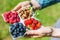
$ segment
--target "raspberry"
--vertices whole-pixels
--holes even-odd
[[[20,22],[20,19],[17,12],[15,11],[11,11],[4,13],[4,15],[3,15],[5,19],[6,22],[12,24],[18,22]]]

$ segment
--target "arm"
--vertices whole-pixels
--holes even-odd
[[[29,36],[34,37],[42,37],[48,35],[49,36],[52,32],[51,28],[49,27],[41,27],[40,29],[36,30],[30,30],[25,33],[27,34],[26,37],[28,34],[28,38]]]
[[[31,2],[31,4],[32,4],[34,9],[40,8],[40,7],[39,3],[35,0],[29,0],[31,1],[27,1],[21,2],[15,6],[12,10],[17,11],[21,9],[23,7],[29,6]]]
[[[26,32],[27,35],[33,37],[39,37],[48,36],[53,37],[60,38],[60,29],[49,27],[44,27],[42,28],[41,28],[37,30],[30,30]]]
[[[60,38],[60,28],[53,28],[52,27],[53,31],[51,35],[53,37]]]
[[[57,3],[60,2],[60,0],[32,0],[28,1],[21,2],[16,6],[15,6],[13,10],[18,11],[21,7],[25,7],[29,5],[30,5],[30,2],[32,4],[34,9],[36,9],[40,8],[41,9],[53,3]],[[23,4],[24,4],[24,5],[23,6]]]
[[[31,2],[33,5],[34,9],[39,8],[41,9],[46,7],[57,3],[60,2],[60,0],[31,0]],[[34,1],[34,2],[33,3],[33,1]]]

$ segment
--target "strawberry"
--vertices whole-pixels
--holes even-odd
[[[25,26],[29,29],[33,29],[31,27],[31,25],[30,25]]]
[[[30,20],[27,21],[29,22],[27,23],[32,24],[32,21]]]
[[[34,20],[33,23],[37,24],[39,22],[36,20]]]
[[[35,18],[30,18],[29,20],[25,20],[24,22],[27,28],[34,30],[38,30],[36,29],[40,28],[41,24],[39,21],[34,19]]]
[[[36,27],[41,27],[41,23],[39,21],[36,25]]]
[[[35,30],[35,27],[32,27],[32,30]]]
[[[30,27],[34,30],[35,29],[35,25],[36,24],[32,23],[32,27]]]
[[[24,23],[26,26],[29,25],[28,22],[28,20],[25,20]]]
[[[36,30],[40,27],[35,27],[34,31],[35,30]]]
[[[32,21],[36,19],[32,18],[30,18],[31,21],[32,19]]]
[[[35,27],[35,25],[36,24],[32,23],[32,27]]]

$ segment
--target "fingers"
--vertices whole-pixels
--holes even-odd
[[[38,30],[42,30],[42,34],[43,33],[47,34],[45,33],[51,33],[52,31],[50,27],[44,27]]]
[[[13,9],[11,10],[17,11],[21,8],[26,6],[29,5],[29,1],[24,1],[26,2],[21,2]]]
[[[31,6],[29,5],[26,6],[21,8],[17,11],[19,13],[23,10],[27,9]]]
[[[31,37],[37,38],[38,37],[42,37],[46,35],[44,34],[40,34],[38,35],[34,35]]]
[[[29,5],[30,3],[30,1],[25,1],[25,3],[24,1],[22,5],[25,6]]]
[[[33,38],[37,38],[41,36],[32,36]]]
[[[31,0],[32,5],[33,3],[33,8],[36,9],[40,8],[40,6],[36,0]]]
[[[36,30],[30,30],[26,32],[27,36],[34,37],[34,38],[38,37],[42,37],[46,34],[40,33]]]
[[[36,31],[37,30],[30,30],[25,33],[28,35],[37,34]]]
[[[20,2],[19,4],[14,7],[15,8],[11,10],[16,11],[17,11],[22,7]]]

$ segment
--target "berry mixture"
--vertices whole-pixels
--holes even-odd
[[[33,19],[35,18],[31,18],[29,19],[24,21],[25,25],[27,28],[32,30],[36,30],[41,27],[41,23],[37,20]]]
[[[15,11],[8,11],[10,12],[5,12],[3,15],[6,22],[12,24],[18,22],[20,22],[20,19],[17,12]]]
[[[10,31],[13,37],[13,38],[16,38],[20,36],[24,36],[25,33],[26,32],[26,28],[31,30],[36,30],[39,29],[41,27],[41,23],[37,20],[33,18],[30,18],[34,16],[32,15],[32,8],[29,9],[29,8],[26,8],[26,9],[20,11],[20,12],[16,12],[16,11],[8,11],[8,12],[6,12],[3,15],[5,22],[9,23],[10,24]],[[23,25],[24,22],[25,26]],[[26,19],[25,21],[24,19]],[[19,19],[22,18],[22,19]],[[19,13],[19,14],[18,14]],[[20,16],[20,17],[19,17]],[[23,19],[23,20],[22,20]],[[19,23],[20,22],[20,23]],[[21,22],[22,22],[22,23]]]
[[[31,10],[27,9],[23,10],[19,13],[22,19],[27,19],[31,17],[32,15],[32,14]]]
[[[21,23],[14,23],[16,24],[11,24],[10,29],[10,31],[13,37],[15,38],[20,36],[24,36],[24,35],[26,31],[26,27]]]

